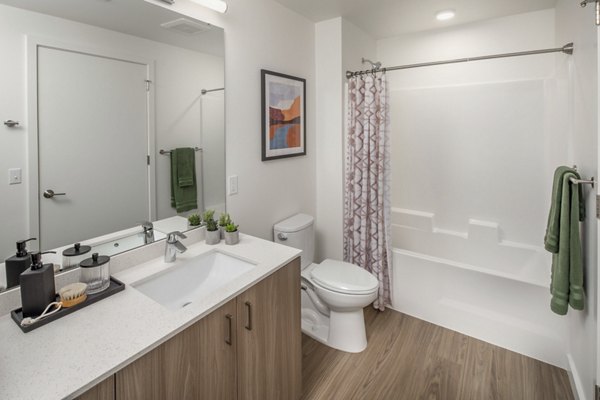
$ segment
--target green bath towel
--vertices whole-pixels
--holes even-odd
[[[195,209],[197,208],[197,192],[195,166],[195,150],[191,148],[178,148],[171,151],[171,205],[179,213]]]
[[[581,179],[579,175],[574,169],[563,166],[555,170],[552,194],[552,199],[544,245],[549,252],[553,253],[552,266],[552,275],[550,291],[552,295],[551,304],[551,310],[560,315],[565,315],[568,310],[568,305],[575,309],[580,310],[584,308],[583,273],[583,265],[579,223],[585,219],[585,207],[583,195],[583,188],[579,185],[570,184],[569,178]]]

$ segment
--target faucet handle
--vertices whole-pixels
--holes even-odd
[[[141,221],[140,224],[144,230],[145,231],[149,230],[153,230],[153,223],[149,221]]]
[[[167,242],[172,244],[173,243],[177,242],[178,240],[177,238],[185,239],[188,237],[179,231],[174,231],[167,234]]]

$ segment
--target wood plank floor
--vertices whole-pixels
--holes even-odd
[[[573,400],[567,371],[412,317],[390,310],[380,313],[367,306],[365,314],[369,347],[361,354],[351,354],[337,351],[321,344],[303,334],[303,400],[367,399],[398,400],[436,399],[445,400],[482,400],[486,399],[511,400]]]

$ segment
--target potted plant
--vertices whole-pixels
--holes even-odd
[[[200,216],[196,213],[195,213],[188,215],[188,225],[191,227],[195,227],[200,225],[201,224],[201,220]]]
[[[224,239],[225,227],[232,222],[229,214],[227,213],[221,213],[218,224],[221,237],[221,239]]]
[[[228,245],[234,245],[238,243],[239,243],[239,236],[238,225],[236,225],[232,222],[231,222],[225,226],[225,243]]]
[[[205,227],[207,225],[207,221],[212,220],[214,219],[214,215],[215,211],[210,209],[205,211],[204,212],[202,215],[202,223]]]
[[[207,210],[203,215],[203,220],[206,227],[206,235],[205,240],[206,244],[212,245],[220,243],[220,233],[218,229],[217,221],[215,221],[213,217],[215,212],[212,210]]]

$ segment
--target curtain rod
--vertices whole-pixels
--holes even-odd
[[[491,59],[514,57],[539,54],[554,53],[560,52],[569,55],[573,54],[574,48],[573,43],[568,43],[562,47],[556,48],[537,50],[499,54],[464,58],[440,61],[421,63],[404,65],[385,68],[375,69],[360,71],[346,71],[346,78],[348,79],[354,76],[364,75],[365,74],[407,69],[449,64],[461,63]]]
[[[204,95],[204,94],[217,91],[222,91],[226,89],[224,88],[218,88],[214,89],[203,89],[201,90],[201,94]]]

